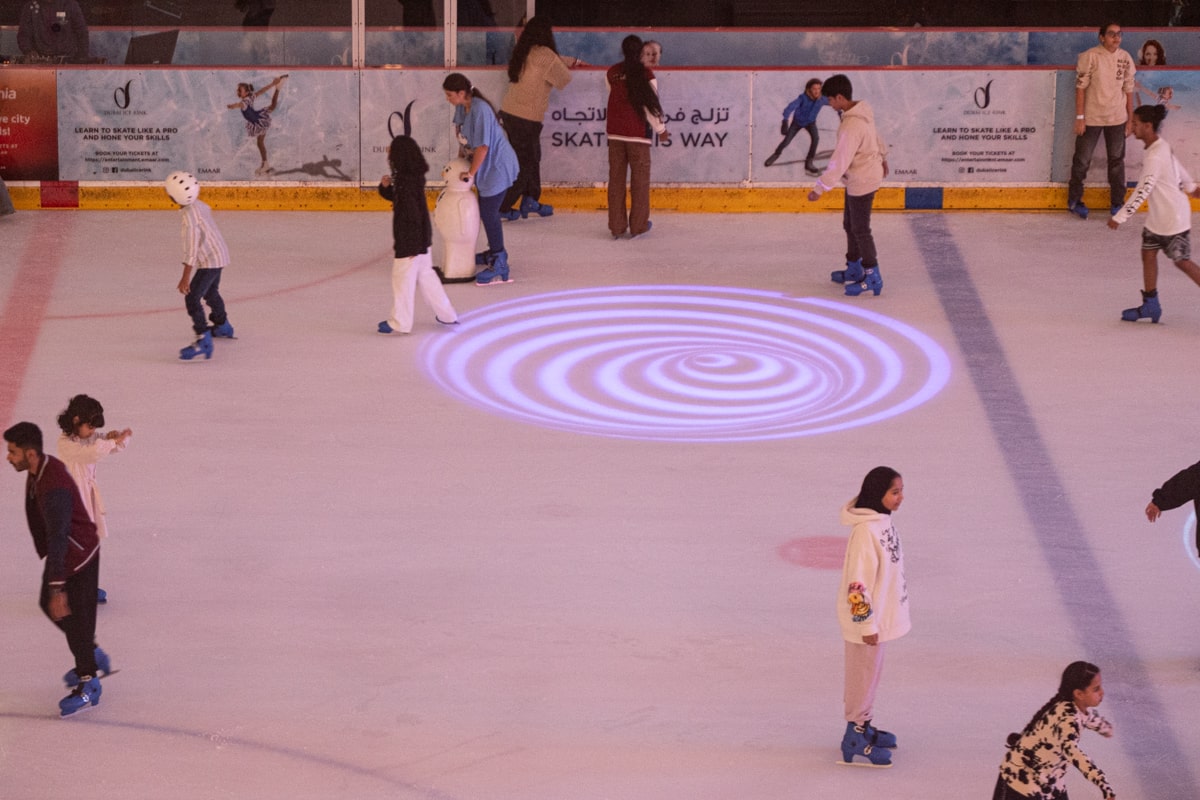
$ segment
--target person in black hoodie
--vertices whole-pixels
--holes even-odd
[[[393,204],[394,261],[392,273],[393,305],[391,316],[377,325],[380,334],[409,333],[413,325],[415,293],[419,287],[427,304],[434,310],[437,321],[447,325],[457,324],[457,314],[432,266],[430,247],[432,243],[432,228],[425,195],[425,176],[428,171],[428,165],[417,143],[407,135],[394,137],[388,148],[388,159],[391,172],[381,178],[378,190],[381,196]]]
[[[1153,523],[1160,517],[1163,511],[1175,509],[1190,501],[1194,504],[1198,518],[1200,518],[1200,462],[1177,473],[1152,493],[1152,499],[1145,509],[1146,518]],[[1200,525],[1198,525],[1196,539],[1197,552],[1200,556]]]

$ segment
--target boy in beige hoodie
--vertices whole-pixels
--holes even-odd
[[[820,92],[829,99],[829,106],[841,115],[834,152],[827,167],[808,196],[811,202],[844,181],[846,189],[843,224],[847,237],[846,269],[831,272],[831,280],[845,284],[845,295],[857,296],[871,290],[876,297],[882,290],[882,281],[870,221],[874,197],[888,173],[886,144],[877,132],[871,107],[864,101],[852,99],[852,86],[848,76],[837,74],[825,81]]]

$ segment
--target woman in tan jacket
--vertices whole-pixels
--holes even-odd
[[[508,191],[501,205],[501,217],[510,220],[527,217],[532,212],[544,217],[552,215],[553,207],[539,203],[541,192],[540,165],[541,152],[540,137],[551,89],[564,89],[571,80],[569,69],[585,65],[581,59],[558,55],[551,25],[546,16],[534,16],[525,25],[515,46],[508,65],[508,74],[511,85],[501,104],[500,118],[510,142],[517,154],[520,170],[516,181]]]

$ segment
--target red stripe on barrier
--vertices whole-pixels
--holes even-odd
[[[79,184],[75,181],[43,181],[40,185],[40,208],[64,208],[75,209],[79,208]]]

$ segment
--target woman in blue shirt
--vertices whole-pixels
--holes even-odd
[[[518,175],[519,167],[516,155],[499,123],[493,106],[470,82],[467,77],[459,73],[451,73],[442,84],[447,101],[455,107],[454,121],[460,142],[469,154],[470,170],[459,177],[463,180],[474,179],[479,198],[480,219],[486,233],[489,249],[484,255],[486,266],[476,277],[476,285],[489,285],[510,282],[508,261],[504,243],[500,212],[501,204],[505,194]]]

